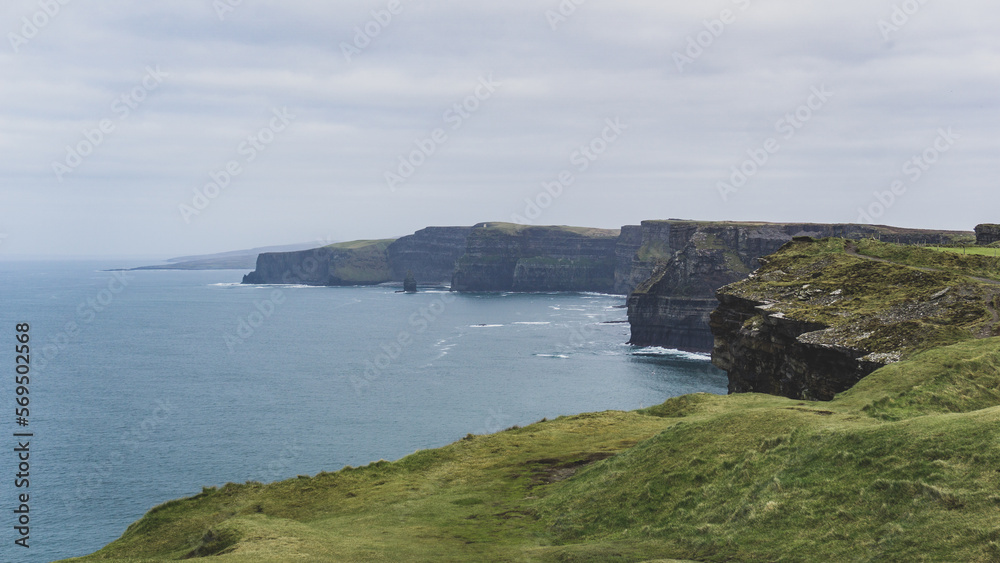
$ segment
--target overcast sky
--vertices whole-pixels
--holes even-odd
[[[1000,5],[984,0],[847,0],[839,2],[776,0],[656,1],[652,0],[358,1],[173,0],[162,2],[71,0],[5,0],[0,9],[2,83],[0,87],[0,255],[183,255],[298,242],[398,236],[429,225],[468,225],[485,220],[610,227],[668,218],[881,223],[904,226],[971,230],[978,222],[1000,221],[997,196]]]

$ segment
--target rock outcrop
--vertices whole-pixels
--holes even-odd
[[[474,292],[513,291],[518,292],[555,291],[577,291],[612,292],[615,284],[616,257],[615,251],[620,231],[567,227],[541,227],[516,225],[508,223],[484,223],[477,226],[469,235],[465,255],[458,260],[452,282],[453,291]]]
[[[713,363],[728,373],[730,393],[757,392],[810,400],[829,400],[881,366],[906,358],[919,351],[964,340],[1000,335],[997,310],[1000,305],[1000,282],[992,283],[978,277],[996,267],[987,257],[941,254],[932,250],[867,241],[798,239],[762,261],[763,265],[747,279],[721,288],[718,292],[718,308],[710,314],[710,323],[714,338]],[[932,269],[925,264],[937,264],[944,267]]]
[[[403,291],[407,293],[416,293],[418,289],[418,285],[416,280],[412,272],[408,272],[404,280],[403,284],[404,288]]]
[[[982,224],[975,227],[977,245],[985,246],[1000,242],[1000,225],[992,224]]]
[[[642,222],[640,235],[641,243],[632,260],[631,269],[617,275],[617,290],[626,289],[632,281],[646,276],[645,280],[637,285],[628,298],[628,316],[631,328],[631,345],[656,346],[706,352],[712,349],[714,341],[709,325],[709,315],[717,304],[715,292],[718,288],[743,279],[760,265],[759,258],[771,254],[795,237],[812,237],[879,238],[884,241],[906,244],[944,244],[969,233],[903,229],[881,226],[845,224],[706,222],[670,220]]]

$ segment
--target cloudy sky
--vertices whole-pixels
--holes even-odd
[[[1,6],[0,91],[0,255],[141,255],[165,257],[286,243],[398,236],[426,226],[502,221],[611,227],[668,218],[879,223],[968,230],[981,221],[1000,221],[996,207],[1000,76],[1000,5],[982,0],[847,0],[839,2],[776,0],[574,0],[436,1],[178,0],[151,2],[75,0],[5,0]]]

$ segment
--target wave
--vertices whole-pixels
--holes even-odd
[[[469,325],[470,328],[491,328],[502,327],[505,325],[499,324],[478,324],[476,325]]]
[[[242,283],[238,282],[229,282],[227,283],[219,283],[209,284],[209,286],[214,287],[232,287],[244,285]]]
[[[549,325],[552,323],[550,322],[516,322],[512,324],[519,325]]]
[[[698,361],[711,361],[711,355],[706,353],[701,353],[691,352],[675,349],[670,349],[659,347],[647,347],[633,350],[631,355],[635,356],[652,357],[666,357]]]
[[[564,359],[568,359],[569,357],[568,355],[560,354],[534,354],[534,356],[538,357],[551,358]]]

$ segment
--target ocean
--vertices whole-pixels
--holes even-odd
[[[726,393],[726,377],[701,354],[629,347],[624,297],[596,294],[455,294],[431,287],[413,295],[395,293],[400,287],[343,288],[239,285],[243,271],[104,271],[139,265],[101,261],[0,262],[0,363],[4,374],[0,388],[0,507],[0,560],[32,563],[88,554],[112,541],[153,506],[229,482],[274,481],[402,457],[417,450],[442,446],[469,434],[490,433],[542,419],[593,411],[636,409],[692,392]],[[30,351],[27,427],[16,423],[16,336],[19,323],[27,323]],[[28,494],[28,549],[16,545],[19,494]],[[15,449],[28,440],[27,486],[15,487],[20,461]]]

